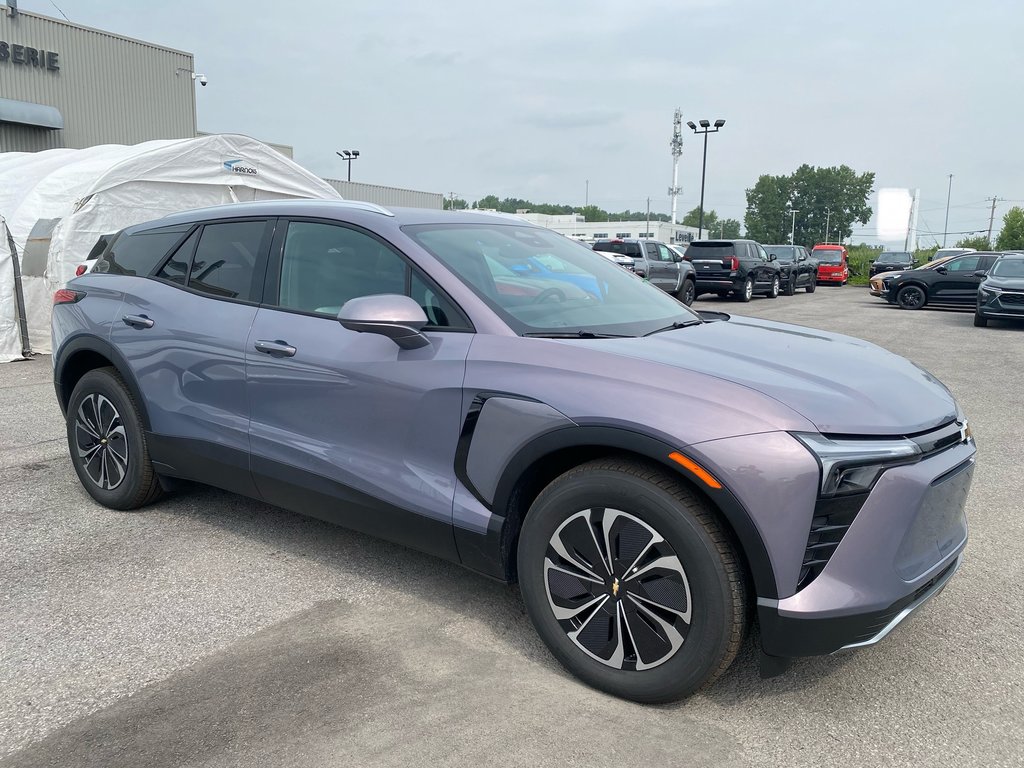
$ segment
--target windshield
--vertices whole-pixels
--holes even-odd
[[[699,321],[698,316],[673,298],[593,251],[556,233],[529,226],[494,224],[435,224],[403,227],[403,231],[451,270],[519,334],[597,334],[639,336],[677,323]]]
[[[841,251],[830,249],[813,250],[813,256],[818,260],[819,264],[833,265],[837,265],[841,264]]]
[[[990,274],[1001,277],[1014,278],[1024,278],[1024,259],[1020,258],[1004,258],[998,260],[992,268]]]
[[[899,264],[912,262],[912,257],[910,253],[904,252],[884,252],[875,260],[880,263],[897,263]]]
[[[614,253],[641,259],[642,255],[639,243],[628,243],[620,241],[597,242],[592,249],[596,251]]]
[[[796,248],[793,246],[765,246],[766,250],[769,255],[775,255],[778,263],[783,264],[791,264],[796,258]]]

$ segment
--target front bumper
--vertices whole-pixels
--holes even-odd
[[[758,598],[758,608],[763,653],[773,657],[795,657],[826,654],[876,643],[944,588],[959,567],[968,536],[964,507],[973,472],[975,447],[969,440],[915,464],[891,468],[881,476],[820,574],[801,590],[783,599]]]
[[[823,273],[819,271],[817,278],[818,282],[843,282],[849,278],[841,272],[831,273]]]
[[[1024,293],[1011,291],[1006,291],[996,294],[981,290],[976,310],[977,314],[988,318],[1024,320]]]

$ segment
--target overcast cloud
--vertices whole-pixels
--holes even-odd
[[[1024,204],[1024,162],[1021,151],[1024,13],[1008,0],[848,2],[685,0],[467,2],[262,0],[157,3],[150,0],[57,0],[72,21],[191,52],[210,85],[196,90],[200,131],[239,132],[294,146],[296,160],[320,175],[345,176],[337,149],[359,149],[353,180],[449,193],[471,200],[490,194],[583,205],[587,179],[591,202],[612,209],[643,209],[648,195],[654,210],[667,212],[671,165],[668,145],[673,109],[681,106],[685,120],[726,118],[723,132],[710,137],[706,207],[742,220],[747,189],[761,173],[789,173],[802,163],[876,171],[876,185],[922,189],[920,229],[942,231],[948,173],[954,173],[949,231],[986,229],[991,194]],[[682,212],[695,206],[699,197],[701,144],[689,135],[681,162]],[[59,16],[48,0],[21,0],[22,9]],[[872,240],[855,229],[855,239]]]

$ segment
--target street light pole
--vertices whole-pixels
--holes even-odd
[[[799,211],[795,209],[791,209],[792,222],[791,223],[791,244],[795,245],[795,216]]]
[[[712,130],[710,120],[703,119],[699,121],[702,130],[698,130],[697,126],[691,121],[687,123],[688,127],[696,134],[703,134],[704,139],[702,169],[700,203],[699,212],[699,228],[698,239],[702,239],[703,229],[705,184],[706,174],[707,142],[707,137],[708,133],[717,132],[723,127],[726,121],[723,119],[717,119],[714,124],[714,128]]]
[[[951,193],[951,187],[953,174],[949,174],[948,177],[949,180],[947,196],[947,200],[943,238],[943,247],[946,247],[948,228],[948,222]]]
[[[825,240],[825,244],[829,244],[829,234],[830,212],[831,214],[830,208],[826,207],[826,215]]]
[[[351,165],[352,161],[359,158],[360,154],[359,150],[344,150],[335,152],[338,156],[347,161],[347,181],[351,182]]]

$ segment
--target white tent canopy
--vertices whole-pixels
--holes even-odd
[[[334,188],[266,145],[246,136],[217,134],[193,139],[152,141],[133,146],[105,145],[80,150],[58,149],[35,153],[0,153],[0,363],[21,357],[24,351],[43,353],[50,352],[49,318],[52,293],[72,278],[100,236],[182,210],[243,201],[284,198],[340,198]],[[19,306],[23,306],[28,330],[27,346],[22,337]],[[19,271],[23,303],[15,288]],[[12,240],[17,260],[12,259]]]

